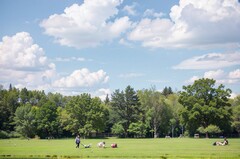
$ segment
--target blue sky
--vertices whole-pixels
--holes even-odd
[[[0,84],[7,88],[10,83],[18,88],[38,89],[47,92],[57,92],[67,95],[74,95],[86,92],[104,99],[106,95],[117,89],[124,90],[128,84],[136,90],[149,88],[153,86],[160,90],[169,85],[175,91],[180,91],[183,85],[192,84],[194,80],[201,78],[215,78],[217,86],[220,83],[233,90],[233,96],[240,94],[240,3],[236,0],[215,0],[211,1],[205,0],[200,1],[190,0],[174,0],[170,1],[162,0],[72,0],[23,0],[19,1],[9,0],[0,0],[0,9]]]

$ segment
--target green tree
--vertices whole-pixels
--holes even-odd
[[[218,126],[210,124],[209,126],[205,128],[203,127],[199,127],[197,130],[201,133],[209,134],[207,133],[211,134],[215,134],[220,133],[222,132]]]
[[[145,137],[145,136],[147,132],[146,124],[140,121],[139,122],[133,123],[131,123],[128,130],[130,133],[134,134],[135,137]]]
[[[96,132],[100,132],[104,131],[105,127],[105,125],[108,115],[108,110],[104,104],[102,103],[100,99],[96,97],[92,99],[90,95],[88,94],[82,94],[79,96],[75,96],[70,99],[66,106],[66,113],[64,110],[62,114],[63,116],[61,121],[64,121],[65,129],[72,132],[72,134],[80,133],[84,135],[85,136],[89,136],[91,132],[95,131]]]
[[[33,90],[35,91],[31,91],[31,97],[30,101],[31,105],[40,107],[42,106],[49,101],[48,97],[47,96],[43,90],[41,91]]]
[[[170,120],[171,127],[172,133],[172,137],[174,137],[174,130],[176,126],[177,121],[173,118],[171,119]]]
[[[171,110],[166,101],[166,97],[164,96],[159,92],[154,89],[156,88],[151,88],[150,90],[146,89],[146,90],[139,91],[138,94],[140,101],[142,107],[146,109],[144,111],[146,122],[147,124],[150,129],[153,133],[154,138],[156,138],[160,135],[158,134],[167,134],[169,130],[170,125],[169,121],[172,117],[172,113]]]
[[[1,89],[0,92],[0,130],[8,130],[8,126],[10,111],[7,106],[6,100],[5,100],[8,93],[8,91],[3,89]]]
[[[104,102],[107,106],[110,102],[109,95],[107,94],[106,98],[105,98]]]
[[[38,134],[41,138],[52,137],[56,137],[60,135],[61,134],[60,123],[58,119],[58,113],[56,104],[50,101],[49,101],[37,109],[36,110],[36,117],[38,128],[37,126]]]
[[[179,115],[180,110],[184,107],[178,102],[179,97],[178,94],[173,93],[173,94],[168,95],[166,100],[167,104],[170,108],[172,113],[172,119],[170,121],[170,122],[172,126],[172,136],[174,136],[176,134],[183,134],[183,126],[184,126],[181,122],[180,113]],[[171,121],[172,120],[172,123]]]
[[[240,95],[238,95],[238,96],[234,98],[234,101],[232,105],[233,109],[233,121],[232,125],[233,127],[238,133],[240,136]]]
[[[203,79],[195,80],[194,84],[186,86],[183,86],[183,90],[180,94],[179,101],[184,107],[181,111],[182,122],[186,124],[186,129],[193,135],[199,127],[203,127],[205,129],[210,125],[214,125],[218,126],[221,130],[228,131],[230,128],[231,117],[232,115],[230,105],[228,101],[228,97],[230,97],[231,89],[224,89],[224,86],[222,84],[215,88],[215,80],[211,79]],[[206,132],[206,136],[208,136],[208,132]]]
[[[33,91],[28,91],[28,102],[33,106],[41,106],[47,102],[47,98],[44,92],[45,91],[31,90]],[[43,102],[40,102],[41,101]]]
[[[9,91],[5,90],[1,90],[0,93],[0,129],[6,131],[13,131],[15,126],[13,120],[14,122],[13,117],[14,119],[16,109],[20,106],[19,99],[19,90],[18,90],[10,85]]]
[[[47,99],[55,103],[57,107],[64,107],[66,103],[66,101],[63,96],[59,93],[54,93],[56,94],[50,93],[48,93],[47,97],[49,98]]]
[[[34,137],[35,134],[36,136],[36,126],[35,113],[36,112],[32,111],[32,106],[28,104],[21,106],[17,108],[15,113],[14,122],[16,126],[15,125],[15,130],[24,137],[30,137],[30,138]]]
[[[169,96],[167,95],[173,94],[172,88],[170,87],[164,87],[163,92],[162,90],[162,94],[165,96]]]
[[[96,97],[94,98],[92,98],[91,103],[90,113],[89,118],[91,121],[91,125],[93,125],[93,129],[97,132],[102,132],[104,131],[106,126],[106,122],[109,116],[109,111],[106,105],[102,102],[100,98]]]
[[[23,103],[23,105],[30,102],[30,92],[26,89],[28,88],[23,88],[20,92],[20,101],[22,105]]]
[[[75,131],[70,131],[72,127],[70,126],[72,126],[71,123],[72,119],[70,113],[68,113],[68,112],[65,108],[59,107],[58,108],[58,119],[60,123],[60,125],[63,130],[63,132],[67,133],[66,132],[74,133],[77,131],[73,132]],[[71,135],[70,133],[69,135]]]
[[[232,124],[235,129],[238,133],[239,135],[240,133],[240,105],[233,107],[233,124]]]
[[[123,126],[125,134],[125,137],[129,137],[128,129],[131,123],[136,122],[139,118],[140,105],[139,100],[137,94],[134,90],[134,89],[129,86],[127,86],[125,90],[125,92],[117,90],[112,94],[112,98],[111,104],[112,108],[116,113],[119,117],[117,118],[121,120],[117,122],[121,122]]]
[[[125,132],[125,131],[121,123],[119,122],[120,123],[115,123],[112,127],[111,129],[112,133],[118,136],[119,137],[124,136]]]

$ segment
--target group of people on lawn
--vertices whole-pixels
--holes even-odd
[[[212,144],[215,146],[223,146],[228,145],[229,142],[228,141],[225,137],[224,140],[225,141],[220,142],[222,141],[217,141]],[[80,142],[81,144],[80,137],[78,134],[75,139],[76,147],[77,148],[79,148]],[[105,148],[105,142],[103,141],[104,142],[100,142],[96,145],[100,148]],[[111,144],[112,149],[113,148],[115,148],[118,146],[116,145],[118,144],[115,143]],[[90,148],[92,146],[90,145],[82,145],[86,148]]]
[[[75,139],[76,147],[77,148],[79,148],[80,142],[81,144],[80,136],[81,135],[77,135]],[[96,145],[100,148],[105,148],[106,146],[105,142],[103,141],[104,142],[100,142]],[[111,144],[112,149],[113,148],[117,148],[117,144],[116,143],[112,143],[114,144]],[[87,145],[82,144],[85,148],[90,148],[91,146],[91,144]]]

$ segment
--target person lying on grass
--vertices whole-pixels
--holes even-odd
[[[91,148],[91,144],[87,145],[82,144],[83,147],[86,148]]]
[[[229,142],[228,141],[225,137],[223,142],[217,141],[212,144],[215,146],[223,146],[228,145]]]

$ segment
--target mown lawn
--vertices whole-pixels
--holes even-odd
[[[198,139],[186,138],[164,139],[163,138],[157,139],[126,139],[110,138],[104,140],[107,146],[105,149],[97,148],[96,144],[104,139],[82,139],[80,143],[87,144],[92,144],[92,148],[85,148],[81,145],[80,149],[75,148],[74,139],[46,140],[41,140],[33,139],[29,140],[19,139],[14,139],[0,140],[0,158],[111,158],[178,158],[240,158],[240,139],[229,139],[229,146],[213,146],[212,143],[217,140],[223,140],[221,139]],[[118,148],[114,149],[110,147],[111,143],[118,143]]]

